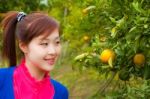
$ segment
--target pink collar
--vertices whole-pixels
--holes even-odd
[[[50,81],[50,77],[48,73],[46,73],[44,78],[40,81],[37,80],[33,77],[31,75],[25,65],[25,60],[23,60],[19,66],[18,65],[14,72],[13,79],[14,77],[14,85],[15,99],[53,99],[54,93],[55,93],[54,88]]]
[[[25,65],[25,62],[22,62],[22,64],[20,64],[21,69],[22,67],[22,72],[24,73],[25,77],[27,80],[28,81],[34,85],[35,84],[44,84],[48,81],[50,81],[50,78],[49,73],[46,73],[43,79],[39,81],[37,80],[33,77],[32,77],[27,68]]]

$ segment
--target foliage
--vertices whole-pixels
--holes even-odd
[[[124,99],[148,99],[150,97],[149,92],[150,92],[150,88],[149,83],[150,85],[149,79],[148,81],[144,80],[142,82],[141,80],[139,84],[137,84],[137,83],[135,84],[139,86],[132,85],[132,86],[128,84],[121,84],[124,85],[119,87],[121,88],[117,91],[115,91],[111,93],[106,95],[106,99],[121,99],[119,98]]]
[[[76,62],[81,71],[81,69],[93,67],[94,68],[101,74],[109,75],[111,71],[118,73],[121,80],[126,81],[132,81],[129,79],[133,76],[136,78],[140,77],[144,79],[150,79],[150,49],[150,27],[149,29],[150,23],[150,1],[146,0],[113,0],[100,0],[100,1],[96,0],[91,3],[92,6],[95,6],[95,9],[88,12],[83,18],[80,22],[80,28],[81,30],[89,33],[90,31],[92,38],[90,42],[89,42],[88,46],[84,47],[84,49],[83,53],[89,53],[89,54],[77,60],[75,59],[75,64]],[[107,65],[107,63],[103,63],[99,58],[99,55],[106,49],[110,49],[114,51],[116,55],[116,59],[114,60],[110,60]],[[140,64],[143,66],[138,66],[138,65],[134,63],[133,59],[136,54],[143,54],[145,59],[144,64]],[[96,2],[97,1],[97,3],[93,3]]]
[[[87,56],[81,59],[80,58],[81,63],[85,64],[85,62],[87,66],[91,66],[98,68],[103,71],[107,71],[105,70],[106,68],[110,70],[117,71],[124,70],[128,71],[129,74],[132,74],[138,77],[144,77],[145,73],[148,69],[146,69],[150,67],[149,61],[150,53],[149,48],[150,50],[150,40],[148,39],[150,36],[150,29],[148,28],[150,25],[150,21],[149,17],[150,13],[149,6],[150,2],[146,0],[141,1],[141,2],[137,0],[124,0],[121,2],[118,0],[110,2],[112,0],[107,0],[104,2],[103,0],[103,5],[107,6],[106,7],[101,8],[100,3],[97,3],[96,8],[93,12],[89,13],[84,19],[86,19],[86,17],[91,17],[87,20],[83,22],[85,23],[80,22],[83,24],[88,24],[88,22],[93,21],[95,21],[94,22],[93,26],[91,22],[90,27],[95,27],[94,32],[96,32],[91,41],[89,46],[88,47],[92,50],[88,50],[89,53],[93,53],[99,56],[102,51],[107,48],[110,49],[114,50],[114,51],[116,55],[116,60],[112,62],[111,61],[108,65],[101,62],[101,61],[93,63],[90,62],[90,61],[94,62],[96,58],[94,57],[96,56],[91,57],[89,61],[88,60],[90,56],[90,55]],[[146,61],[143,68],[137,68],[133,62],[133,58],[136,53],[142,53],[145,55]],[[89,29],[89,26],[86,26],[89,32],[93,33],[93,30],[94,29]],[[103,23],[103,26],[99,23]],[[109,68],[112,66],[113,64],[113,68]],[[87,60],[89,63],[90,64],[87,64]],[[100,19],[104,18],[101,21]],[[96,22],[100,21],[97,24]]]
[[[2,13],[6,13],[4,12],[15,10],[28,12],[33,11],[37,11],[38,9],[42,10],[42,9],[46,8],[46,5],[42,4],[41,1],[42,0],[10,0],[12,1],[8,0],[0,0],[0,12]]]

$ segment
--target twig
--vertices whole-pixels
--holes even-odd
[[[98,96],[99,96],[101,92],[102,94],[109,85],[114,78],[116,74],[116,72],[112,72],[112,74],[111,78],[110,78],[105,82],[104,87],[101,88],[96,92],[97,93],[92,96],[93,99]]]
[[[112,74],[111,78],[108,79],[102,88],[99,89],[98,92],[103,93],[108,86],[109,86],[111,82],[114,78],[116,74],[116,72],[112,72]]]

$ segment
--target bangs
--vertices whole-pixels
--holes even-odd
[[[45,37],[52,33],[55,29],[59,29],[59,25],[58,22],[53,19],[53,20],[48,17],[42,17],[44,18],[40,18],[39,21],[35,22],[36,26],[35,24],[35,30],[34,28],[35,34],[34,32],[35,36],[33,37],[41,36],[39,35],[44,35],[44,37]]]
[[[54,19],[50,17],[44,16],[42,17],[41,17],[37,19],[35,19],[29,26],[29,27],[28,31],[29,29],[28,33],[31,33],[29,39],[31,40],[35,37],[37,37],[41,35],[43,35],[43,38],[47,37],[49,35],[56,29],[58,29],[60,31],[59,27],[60,29],[60,27],[58,22]]]

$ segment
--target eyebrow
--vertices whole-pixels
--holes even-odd
[[[41,38],[41,41],[45,40],[49,40],[49,38]],[[60,39],[60,36],[56,37],[55,38],[54,40]]]

